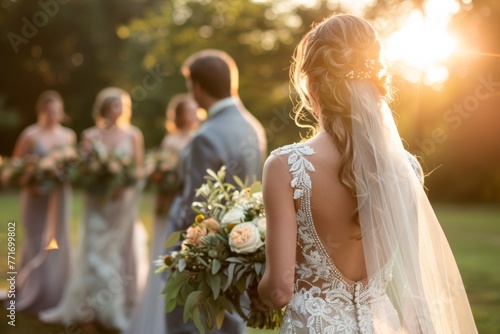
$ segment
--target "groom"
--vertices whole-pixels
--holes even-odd
[[[185,62],[182,71],[186,79],[188,88],[199,105],[208,111],[208,118],[183,153],[185,157],[181,173],[184,183],[169,212],[167,232],[167,236],[174,231],[186,229],[194,222],[195,214],[190,206],[195,199],[195,192],[205,181],[206,170],[210,169],[216,172],[225,164],[227,171],[226,181],[233,182],[233,175],[239,176],[243,181],[247,176],[251,181],[254,176],[260,180],[262,171],[262,167],[267,148],[264,129],[258,120],[246,110],[238,96],[238,70],[234,61],[227,53],[217,50],[204,50],[191,55]],[[184,325],[183,318],[183,307],[178,307],[166,315],[168,334],[189,334],[198,332],[192,321]],[[217,333],[241,333],[245,330],[242,319],[237,316],[226,313],[222,328]]]

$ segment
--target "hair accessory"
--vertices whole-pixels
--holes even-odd
[[[382,68],[381,64],[373,59],[365,59],[363,68],[358,70],[352,70],[350,71],[346,74],[346,78],[353,79],[371,79],[378,78],[379,76],[380,71]]]

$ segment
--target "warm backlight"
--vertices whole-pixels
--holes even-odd
[[[456,51],[457,43],[455,39],[448,31],[448,25],[451,18],[459,8],[457,2],[453,0],[428,0],[422,9],[413,9],[409,16],[399,29],[395,31],[386,38],[385,43],[386,57],[391,61],[399,63],[403,75],[410,81],[418,81],[423,79],[427,83],[434,83],[441,82],[447,79],[448,75],[448,70],[444,65],[451,55]]]

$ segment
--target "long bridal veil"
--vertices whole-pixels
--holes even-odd
[[[441,333],[478,333],[475,325],[461,277],[449,245],[419,180],[403,146],[390,109],[374,84],[368,81],[352,80],[347,83],[351,93],[353,152],[353,160],[362,239],[369,278],[388,266],[392,266],[392,279],[389,283],[388,294],[400,317],[403,333]]]

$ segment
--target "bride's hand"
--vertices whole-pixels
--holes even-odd
[[[254,286],[247,290],[247,293],[249,297],[251,303],[250,306],[251,311],[263,311],[272,309],[268,303],[261,299],[258,293],[258,291],[257,286]]]

